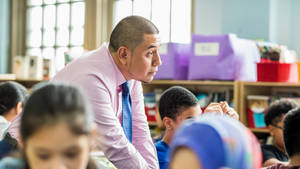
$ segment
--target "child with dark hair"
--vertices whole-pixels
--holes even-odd
[[[285,149],[289,157],[289,160],[288,165],[283,164],[279,163],[275,165],[267,167],[267,169],[300,169],[300,119],[300,108],[298,107],[288,112],[285,116],[283,122],[283,137]]]
[[[91,169],[96,167],[89,158],[89,154],[91,146],[91,138],[92,134],[96,134],[96,129],[93,123],[93,113],[91,108],[82,92],[77,87],[61,84],[49,83],[36,88],[29,98],[25,106],[21,121],[20,133],[22,145],[23,158],[16,158],[8,157],[3,159],[0,163],[0,168],[7,169],[11,168],[18,169],[29,168],[33,169],[44,168],[61,168],[84,169]]]
[[[28,94],[26,88],[20,84],[15,82],[10,81],[8,82],[4,82],[0,83],[0,140],[2,140],[5,132],[13,119],[19,114],[21,113],[27,94]]]
[[[176,130],[179,126],[183,120],[194,117],[195,116],[200,115],[201,111],[199,104],[198,106],[198,101],[194,94],[188,90],[182,87],[175,86],[166,90],[161,96],[159,102],[159,110],[160,116],[166,129],[165,133],[161,141],[156,142],[155,145],[157,152],[159,163],[160,169],[167,169],[169,163],[168,154],[169,145],[174,134]]]
[[[285,163],[289,160],[284,147],[282,130],[283,122],[284,115],[289,111],[299,106],[295,101],[288,99],[282,99],[277,101],[276,101],[269,106],[264,113],[265,113],[264,119],[266,124],[270,131],[270,135],[272,136],[272,145],[262,145],[263,159],[263,165],[264,167],[272,165],[279,163]]]
[[[159,113],[165,127],[166,128],[165,133],[161,141],[158,141],[155,145],[157,152],[159,163],[160,169],[167,169],[169,162],[168,155],[169,145],[172,139],[175,132],[182,122],[186,119],[192,118],[201,114],[201,110],[199,104],[198,106],[198,101],[194,94],[188,90],[182,87],[175,86],[166,90],[161,96],[159,102]],[[238,117],[235,111],[228,106],[226,102],[219,103],[211,103],[204,112],[211,113],[221,113],[228,114],[234,117]]]

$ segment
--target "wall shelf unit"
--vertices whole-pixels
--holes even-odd
[[[172,86],[182,86],[190,90],[195,93],[204,91],[209,92],[217,92],[228,91],[231,96],[235,110],[239,113],[240,117],[240,121],[248,127],[247,110],[247,95],[261,95],[270,96],[275,95],[279,93],[297,93],[300,97],[300,83],[289,83],[267,82],[253,82],[231,81],[221,81],[199,80],[192,81],[184,80],[154,80],[149,83],[142,83],[143,87],[144,93],[152,92],[156,89],[165,90]],[[43,80],[23,79],[10,79],[0,78],[0,82],[11,80],[16,81],[22,84],[26,87],[29,88]],[[262,128],[250,128],[254,133],[265,134],[269,133],[268,129]],[[156,126],[156,122],[149,122],[149,126]]]
[[[239,100],[238,98],[239,106],[240,119],[247,127],[248,125],[247,110],[247,96],[250,95],[255,95],[274,96],[280,94],[292,93],[300,96],[300,83],[288,83],[268,82],[239,82]],[[253,130],[256,132],[262,131],[264,130]]]
[[[152,82],[148,83],[143,83],[143,87],[144,93],[152,92],[156,89],[166,90],[168,88],[172,86],[182,86],[190,90],[195,93],[200,92],[221,92],[228,91],[231,98],[232,98],[234,107],[236,109],[238,109],[237,99],[238,97],[238,82],[236,81],[209,81],[207,80],[201,81],[173,80],[153,80]]]

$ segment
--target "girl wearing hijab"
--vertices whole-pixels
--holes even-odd
[[[226,116],[214,115],[205,115],[185,121],[176,133],[171,144],[170,159],[171,159],[170,168],[173,169],[219,169],[223,168],[238,169],[258,169],[261,167],[262,159],[260,146],[255,136],[251,132],[251,131],[244,126],[238,121]]]

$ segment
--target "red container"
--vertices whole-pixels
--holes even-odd
[[[269,62],[265,63],[257,63],[257,81],[270,82],[285,82],[298,83],[298,67],[297,63],[286,63],[272,62]]]
[[[145,112],[147,117],[147,121],[150,122],[156,122],[155,113],[156,115],[156,108],[155,104],[148,104],[150,103],[146,104],[145,102]]]

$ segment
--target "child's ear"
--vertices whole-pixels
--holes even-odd
[[[20,114],[22,112],[23,106],[22,102],[18,102],[16,106],[16,115]]]
[[[174,128],[174,123],[173,119],[172,119],[168,117],[164,117],[163,120],[163,122],[167,130],[173,130]]]
[[[159,128],[164,128],[164,126],[163,122],[159,113],[158,106],[156,106],[156,110],[155,117],[157,125]]]
[[[20,131],[19,134],[18,145],[19,149],[23,150],[24,148],[24,142],[22,138]],[[24,151],[25,151],[25,150],[24,149]]]
[[[271,125],[269,125],[267,126],[270,132],[270,135],[273,136],[274,134],[273,129],[274,131],[274,127]]]

